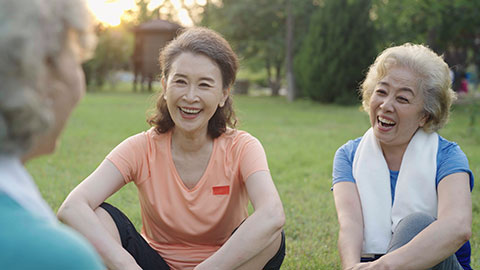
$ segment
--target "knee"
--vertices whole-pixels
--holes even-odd
[[[436,220],[435,218],[428,214],[420,212],[416,212],[407,216],[401,220],[398,224],[397,228],[401,227],[416,228],[420,231],[427,227],[428,226]]]

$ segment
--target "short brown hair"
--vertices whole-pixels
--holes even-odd
[[[216,63],[221,71],[222,79],[222,86],[224,90],[230,88],[233,84],[235,80],[238,67],[238,59],[228,43],[223,37],[214,31],[203,27],[195,27],[186,29],[176,38],[167,45],[162,51],[159,58],[163,79],[167,80],[171,66],[174,61],[181,53],[188,52],[205,55]],[[223,107],[218,107],[208,124],[208,133],[212,138],[216,138],[226,131],[227,127],[235,128],[237,120],[234,112],[232,96],[229,95]],[[168,110],[166,102],[164,98],[165,92],[162,91],[157,100],[155,113],[147,119],[148,124],[155,127],[157,132],[162,133],[169,131],[175,125]]]

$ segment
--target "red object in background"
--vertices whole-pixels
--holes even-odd
[[[469,93],[468,92],[468,80],[465,78],[464,77],[461,81],[459,92]]]

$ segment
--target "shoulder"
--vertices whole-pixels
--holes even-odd
[[[10,198],[4,194],[0,194],[0,209],[2,213],[2,219],[0,222],[0,240],[4,249],[0,255],[0,261],[2,261],[2,266],[10,266],[23,269],[36,269],[40,268],[47,269],[102,269],[104,268],[99,257],[90,245],[82,237],[72,230],[65,226],[59,223],[46,221],[32,215]]]
[[[335,156],[335,158],[340,157],[346,158],[349,160],[353,161],[355,154],[362,137],[359,137],[353,140],[350,140],[343,145],[339,148],[337,150]]]
[[[442,163],[446,160],[457,160],[468,163],[467,157],[456,142],[449,141],[439,135],[439,142],[437,160],[441,163]]]
[[[469,175],[471,188],[473,188],[473,174],[470,169],[469,166],[468,158],[457,143],[447,140],[439,135],[439,143],[437,155],[437,184],[445,177],[451,174],[459,172],[464,172]]]
[[[357,149],[362,137],[352,140],[350,140],[339,148],[336,152],[333,162],[332,181],[333,185],[339,182],[345,182],[343,181],[351,182],[355,182],[352,172],[352,166],[354,157]]]
[[[125,141],[130,143],[131,144],[146,144],[150,141],[156,140],[160,140],[166,136],[166,132],[165,134],[161,133],[159,133],[153,128],[150,129],[133,135],[124,140]]]
[[[245,147],[247,145],[252,144],[256,144],[261,145],[260,141],[256,138],[247,132],[245,131],[233,129],[229,129],[223,134],[217,138],[218,143],[227,147],[228,148],[232,148],[236,149]]]
[[[138,133],[127,138],[116,147],[125,151],[132,151],[135,153],[143,153],[149,149],[154,145],[159,142],[167,142],[167,138],[169,138],[170,132],[164,133],[159,133],[153,128],[149,129],[149,130]]]

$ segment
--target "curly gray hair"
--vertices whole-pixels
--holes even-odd
[[[69,45],[80,59],[86,59],[92,52],[95,44],[91,16],[84,0],[23,0],[19,1],[5,0],[0,0],[0,143],[0,154],[12,154],[21,155],[26,153],[31,147],[35,137],[47,131],[53,123],[54,117],[47,96],[48,87],[43,83],[49,66],[55,65],[60,53]]]
[[[416,75],[420,82],[419,89],[423,94],[424,98],[424,111],[428,114],[428,118],[423,128],[427,132],[437,131],[445,125],[449,117],[451,104],[456,99],[456,95],[451,88],[451,82],[449,68],[443,58],[424,45],[406,43],[400,46],[391,47],[384,50],[370,67],[366,77],[360,88],[362,95],[362,103],[365,111],[369,113],[369,103],[375,87],[378,82],[388,73],[389,69],[395,66],[400,66],[408,68]]]

